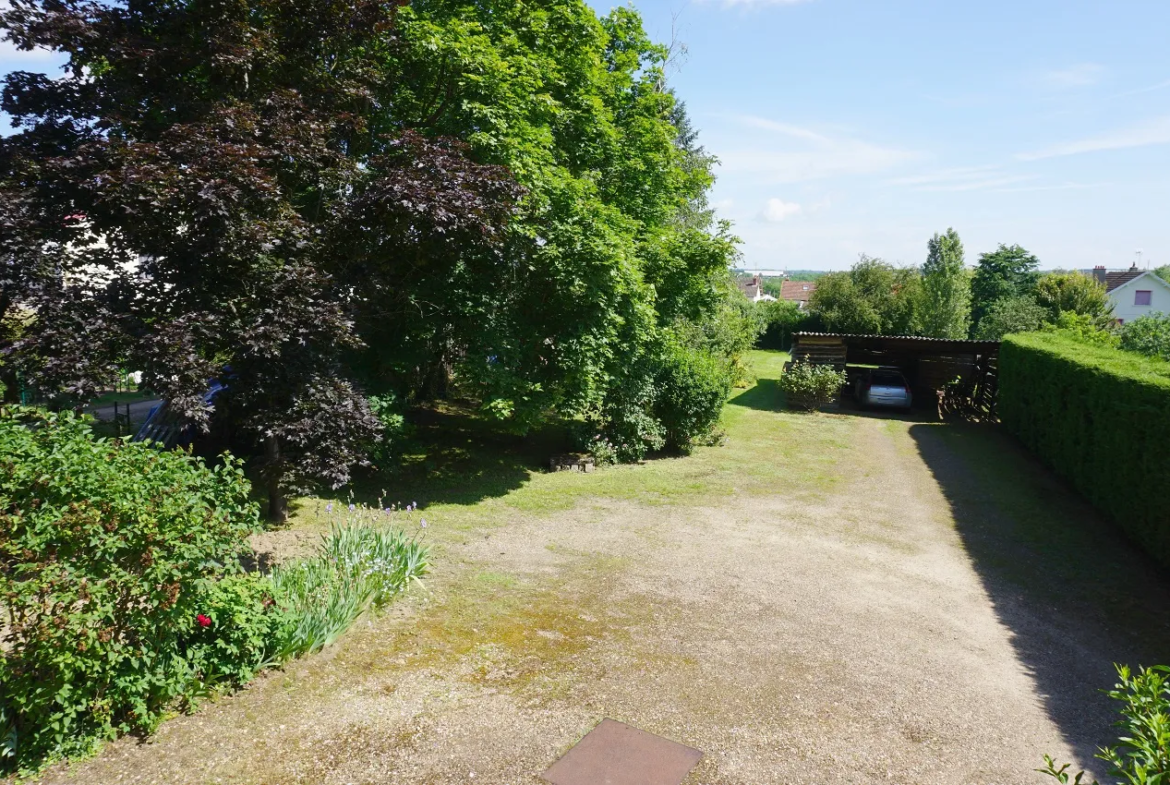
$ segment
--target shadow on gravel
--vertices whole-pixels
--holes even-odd
[[[1170,662],[1170,577],[1025,450],[995,426],[922,424],[909,427],[918,450],[950,503],[957,530],[1001,622],[1011,631],[1016,655],[1032,677],[1048,713],[1078,757],[1077,765],[1099,772],[1104,767],[1092,759],[1099,746],[1115,742],[1116,705],[1100,691],[1112,687],[1116,680],[1113,662],[1136,666]],[[1046,751],[1037,749],[1037,766]]]

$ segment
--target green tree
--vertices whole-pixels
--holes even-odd
[[[367,455],[382,428],[343,359],[361,346],[353,317],[390,254],[401,266],[414,266],[437,250],[455,248],[474,260],[493,256],[520,191],[503,168],[472,162],[467,147],[455,139],[382,124],[378,107],[395,103],[400,89],[381,66],[399,38],[397,6],[367,0],[342,5],[323,0],[221,3],[189,1],[120,4],[22,1],[0,11],[0,28],[17,47],[65,51],[69,64],[60,79],[19,72],[7,75],[2,105],[20,129],[0,142],[0,213],[6,217],[0,252],[18,274],[5,277],[3,299],[37,315],[14,348],[14,356],[41,389],[90,398],[125,365],[143,370],[147,384],[168,399],[171,411],[206,431],[214,414],[250,448],[268,484],[270,517],[283,518],[286,494],[319,482],[340,487]],[[227,389],[211,407],[204,397],[209,380],[227,373]]]
[[[1170,265],[1164,265],[1159,267],[1154,270],[1155,274],[1162,278],[1162,279],[1170,283]]]
[[[1039,260],[1019,245],[1008,246],[1001,244],[996,251],[982,254],[971,283],[972,319],[973,330],[977,328],[979,323],[997,301],[1029,294],[1038,276]]]
[[[1021,295],[1003,298],[995,301],[981,319],[975,329],[975,338],[981,340],[1001,340],[1006,334],[1035,331],[1041,329],[1048,318],[1048,311],[1037,303],[1033,298]]]
[[[960,238],[953,228],[949,228],[944,235],[935,234],[928,244],[928,256],[922,270],[923,282],[922,334],[931,337],[959,339],[968,337],[970,317],[970,276],[964,266],[964,252]]]
[[[1078,272],[1056,272],[1043,275],[1035,282],[1034,296],[1038,304],[1049,311],[1049,320],[1055,322],[1061,313],[1069,313],[1099,319],[1109,319],[1113,306],[1108,297],[1104,286],[1096,280]]]
[[[394,79],[407,86],[387,111],[386,125],[425,123],[429,129],[467,141],[481,161],[505,166],[528,191],[511,229],[504,263],[491,259],[439,268],[422,288],[413,270],[386,288],[386,295],[404,300],[393,320],[376,313],[361,321],[372,359],[370,378],[408,380],[419,367],[444,368],[489,411],[522,428],[550,411],[583,417],[603,428],[621,418],[638,434],[654,430],[622,407],[632,406],[644,413],[655,386],[649,382],[674,343],[704,340],[700,349],[734,365],[726,336],[740,332],[737,309],[728,306],[729,273],[737,241],[727,224],[716,222],[705,201],[714,159],[702,148],[686,111],[664,84],[665,49],[650,42],[635,11],[620,7],[601,19],[581,0],[471,2],[467,0],[435,0],[399,9],[403,46],[394,52]],[[461,275],[478,271],[491,278],[462,280]],[[462,325],[456,330],[438,331],[445,324]]]
[[[915,335],[919,332],[923,293],[921,276],[916,268],[899,268],[878,259],[863,255],[847,273],[830,273],[820,278],[810,301],[810,313],[821,321],[827,330],[848,333],[894,335]]]
[[[230,399],[215,408],[253,439],[275,487],[302,487],[298,478],[345,482],[381,428],[364,393],[415,400],[444,394],[452,384],[519,430],[553,411],[606,425],[622,403],[641,408],[679,340],[725,333],[727,279],[737,240],[704,207],[713,161],[663,78],[666,50],[650,41],[636,12],[622,7],[601,18],[582,0],[432,0],[416,3],[240,2],[226,11],[203,0],[136,5],[17,2],[2,19],[17,46],[65,49],[74,59],[64,82],[20,73],[9,77],[4,106],[24,130],[4,141],[0,259],[16,258],[20,293],[41,317],[19,350],[46,385],[90,395],[118,364],[131,360],[183,415],[201,424],[211,415],[201,396],[207,378],[231,364]],[[95,268],[112,271],[109,285],[64,285],[77,277],[37,278],[29,272]],[[709,339],[700,349],[730,367],[729,341]],[[136,275],[118,273],[137,258],[149,260]]]

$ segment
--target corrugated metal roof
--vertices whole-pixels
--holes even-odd
[[[795,337],[807,336],[812,337],[834,337],[846,339],[866,339],[932,343],[964,344],[974,347],[981,346],[998,346],[1001,341],[939,338],[918,336],[889,335],[831,333],[802,331],[795,333]]]

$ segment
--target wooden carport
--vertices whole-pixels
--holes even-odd
[[[792,360],[831,365],[850,374],[850,387],[861,366],[891,366],[899,368],[909,381],[915,400],[920,403],[938,400],[941,413],[962,412],[975,416],[986,417],[994,415],[997,381],[998,341],[960,340],[918,337],[802,332],[793,335]]]

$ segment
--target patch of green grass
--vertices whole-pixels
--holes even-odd
[[[157,395],[147,391],[121,391],[119,392],[108,392],[103,394],[95,399],[89,404],[89,408],[96,408],[108,406],[112,406],[116,401],[119,404],[127,404],[156,399]]]
[[[641,464],[609,467],[586,473],[544,471],[547,458],[568,448],[565,429],[553,427],[523,437],[511,434],[451,404],[419,412],[414,417],[414,444],[400,464],[361,481],[354,489],[359,500],[383,498],[386,503],[418,501],[425,508],[423,513],[447,531],[465,531],[488,525],[500,525],[519,515],[534,515],[571,508],[591,500],[615,500],[647,505],[715,505],[736,494],[819,495],[836,486],[843,475],[841,460],[848,448],[854,423],[848,418],[781,411],[774,384],[789,356],[784,352],[752,351],[749,360],[759,380],[753,387],[733,393],[720,424],[726,433],[725,445],[699,448],[687,457],[660,457]],[[312,520],[315,503],[301,504],[297,514]]]

